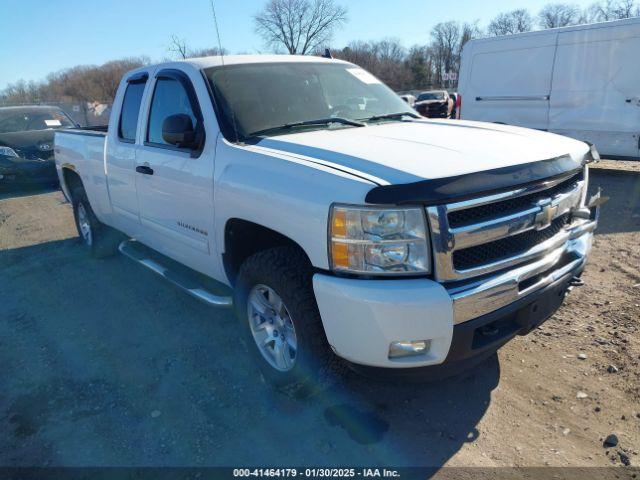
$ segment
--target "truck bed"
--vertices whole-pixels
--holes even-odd
[[[56,166],[60,174],[62,166],[69,167],[79,175],[84,185],[93,185],[86,189],[92,207],[99,219],[110,212],[105,165],[105,147],[107,135],[107,126],[93,126],[81,128],[62,129],[55,132],[54,141],[54,151]],[[65,195],[69,198],[71,192],[65,191]]]
[[[79,127],[63,129],[59,130],[61,132],[82,135],[101,135],[103,136],[107,134],[108,130],[108,125],[98,125],[92,126]]]

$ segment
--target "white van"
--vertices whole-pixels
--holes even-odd
[[[459,90],[462,96],[461,118],[510,124],[550,131],[593,143],[601,153],[609,157],[640,158],[640,18],[546,30],[506,36],[473,40],[466,44],[463,51],[459,81]]]

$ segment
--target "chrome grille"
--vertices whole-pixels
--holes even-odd
[[[526,209],[546,197],[552,197],[556,195],[569,192],[576,188],[576,183],[583,179],[583,174],[580,173],[546,190],[501,201],[455,211],[448,213],[449,226],[454,228],[484,221],[497,217],[515,213]]]
[[[565,242],[568,237],[565,226],[571,219],[571,212],[580,206],[586,180],[584,170],[566,176],[504,192],[500,192],[474,199],[427,208],[433,244],[436,278],[441,281],[457,281],[479,276],[533,260]]]
[[[560,232],[567,223],[569,215],[566,214],[553,220],[551,224],[548,228],[541,230],[529,230],[519,234],[509,237],[483,244],[459,250],[453,251],[453,264],[455,269],[459,271],[471,269],[476,267],[506,259],[512,256],[530,249],[541,243],[550,239]]]

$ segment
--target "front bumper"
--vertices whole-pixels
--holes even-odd
[[[321,274],[314,275],[313,286],[328,341],[337,355],[357,365],[413,370],[417,368],[444,364],[462,364],[491,353],[518,334],[526,334],[553,314],[561,304],[567,287],[574,276],[579,276],[584,268],[592,244],[593,232],[597,224],[597,210],[592,218],[576,221],[568,230],[564,243],[539,260],[473,283],[448,288],[437,282],[427,279],[367,280],[337,277]],[[398,359],[388,359],[389,344],[395,341],[412,341],[431,340],[431,346],[426,354]]]
[[[420,105],[416,107],[416,110],[422,115],[428,118],[446,118],[448,115],[448,105],[444,103],[439,103],[437,104],[432,104]]]
[[[31,184],[35,185],[42,184],[51,184],[56,183],[58,179],[54,160],[38,160],[18,159],[3,157],[0,161],[0,185],[27,184]]]

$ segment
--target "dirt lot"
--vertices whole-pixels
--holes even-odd
[[[70,207],[59,192],[12,193],[0,196],[0,465],[236,465],[583,466],[640,465],[640,172],[618,172],[594,169],[592,186],[602,186],[612,199],[604,208],[593,255],[584,276],[585,286],[573,289],[562,309],[539,330],[526,337],[518,337],[487,362],[467,374],[438,383],[402,385],[376,382],[350,374],[313,397],[299,400],[274,391],[262,382],[237,340],[235,319],[230,312],[209,309],[121,256],[102,261],[88,259],[77,245]],[[603,448],[603,439],[614,432],[620,442],[613,448]]]

